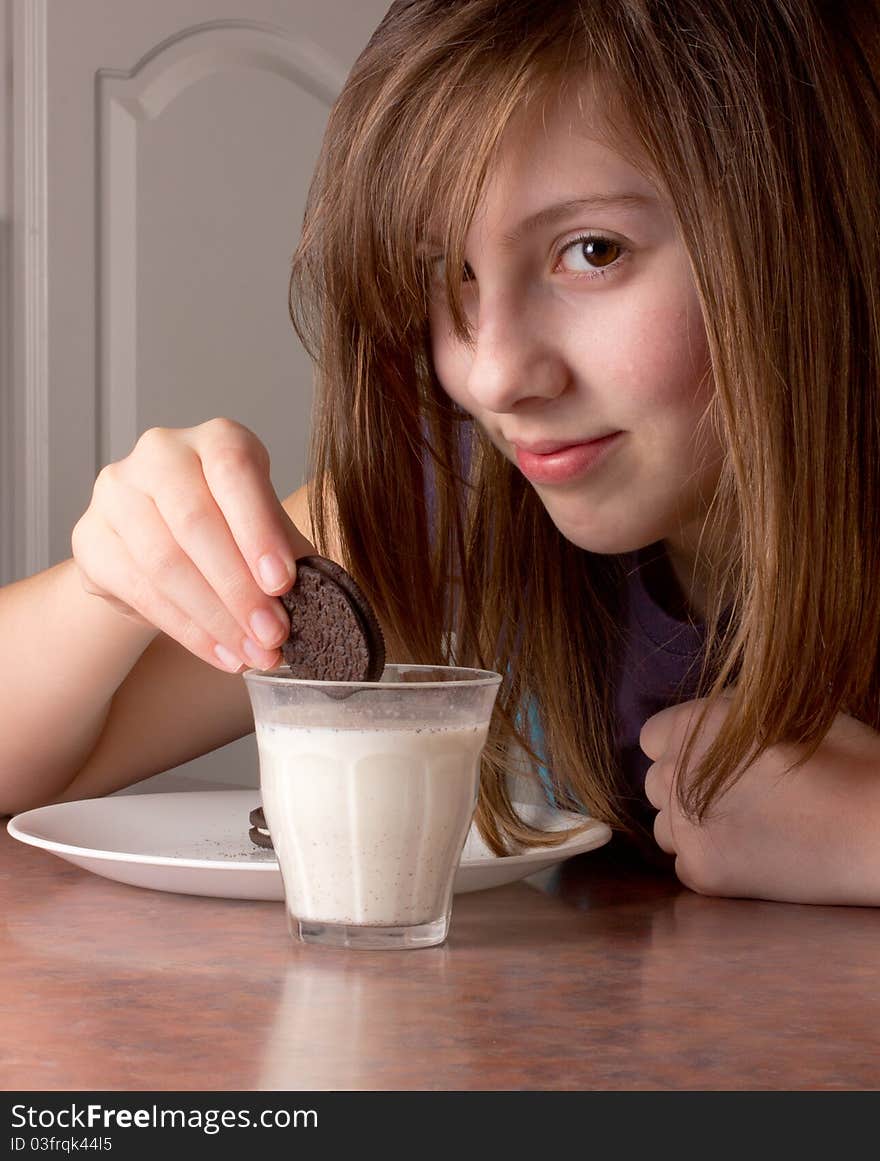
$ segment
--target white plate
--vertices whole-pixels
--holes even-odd
[[[231,790],[113,796],[52,805],[20,813],[6,824],[10,835],[24,843],[45,849],[76,865],[107,878],[145,888],[195,895],[263,900],[283,900],[282,882],[274,852],[253,846],[249,838],[249,812],[261,803],[258,790]],[[456,894],[499,886],[532,875],[572,856],[604,845],[612,837],[608,825],[591,819],[586,830],[556,847],[537,848],[520,855],[495,857],[472,826],[455,879]],[[544,829],[564,829],[584,821],[584,817],[533,804],[517,804],[523,819],[541,824]]]

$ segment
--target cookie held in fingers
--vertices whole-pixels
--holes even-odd
[[[290,618],[290,635],[281,647],[282,658],[293,678],[333,681],[379,681],[385,666],[385,646],[381,627],[367,599],[352,577],[337,563],[321,556],[308,556],[297,561],[297,579],[292,589],[280,598]]]

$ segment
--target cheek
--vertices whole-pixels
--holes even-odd
[[[470,370],[471,356],[466,346],[456,339],[447,320],[443,317],[439,317],[432,312],[429,316],[430,338],[430,347],[433,366],[440,385],[453,401],[466,410],[473,411],[467,391],[467,384]]]
[[[614,354],[608,367],[608,381],[623,406],[631,409],[633,420],[662,422],[702,412],[711,394],[709,353],[700,311],[695,297],[683,296],[661,305],[654,300],[631,310],[617,329]]]

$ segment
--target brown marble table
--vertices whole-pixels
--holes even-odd
[[[5,1090],[302,1090],[877,1089],[880,1085],[880,918],[876,911],[701,898],[670,881],[623,864],[611,847],[577,857],[533,880],[456,897],[451,936],[444,947],[406,952],[352,952],[295,944],[288,936],[282,904],[205,898],[150,891],[106,880],[15,840],[0,832],[2,951],[0,958],[0,1082]]]

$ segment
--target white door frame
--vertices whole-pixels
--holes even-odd
[[[0,123],[0,187],[2,228],[0,235],[0,484],[0,581],[5,584],[49,565],[48,476],[48,335],[46,257],[47,194],[46,173],[46,0],[4,0],[0,23],[3,81]]]

